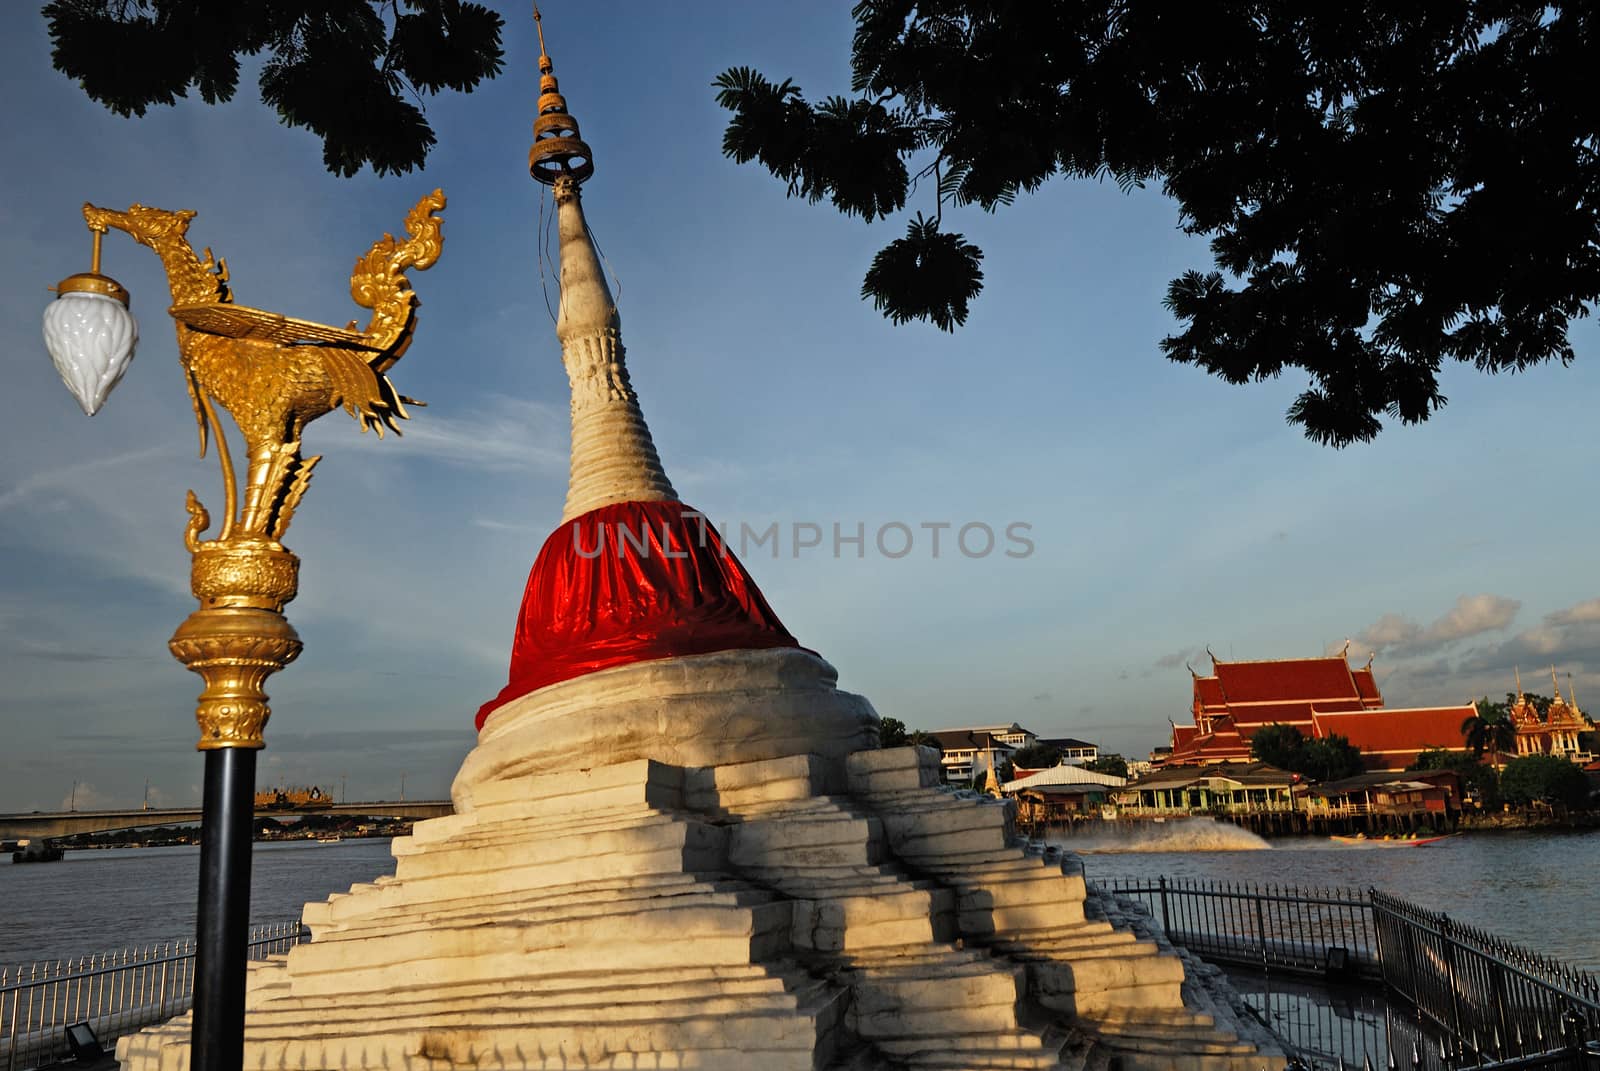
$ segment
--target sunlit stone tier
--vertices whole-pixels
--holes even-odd
[[[792,647],[761,650],[737,650],[629,663],[545,687],[501,706],[486,722],[451,791],[458,807],[475,802],[483,791],[502,792],[521,775],[562,772],[595,761],[616,763],[644,757],[684,767],[723,765],[811,752],[837,758],[877,742],[877,716],[864,698],[835,688],[836,670],[815,653]]]
[[[315,939],[250,971],[245,1053],[247,1068],[685,1068],[770,1071],[884,1068],[1106,1068],[1115,1056],[1126,1071],[1256,1071],[1270,1057],[1186,990],[1183,964],[1150,942],[1085,916],[1082,876],[1017,846],[1008,805],[939,787],[936,755],[915,749],[865,750],[843,758],[805,754],[707,767],[638,760],[558,773],[532,773],[499,758],[515,737],[486,736],[456,782],[458,814],[425,822],[394,843],[395,873],[305,908]],[[188,1018],[122,1040],[117,1055],[130,1070],[187,1068]]]

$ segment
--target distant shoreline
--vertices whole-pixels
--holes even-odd
[[[1580,812],[1563,816],[1518,812],[1506,814],[1463,814],[1458,827],[1461,832],[1537,831],[1574,831],[1600,828],[1600,812]]]
[[[125,838],[114,833],[86,835],[92,838],[79,843],[73,838],[60,838],[53,843],[64,851],[87,851],[113,849],[136,849],[178,846],[198,846],[201,839],[200,828],[197,824],[179,827],[157,827],[153,830],[129,831]],[[409,834],[413,823],[408,818],[379,824],[366,829],[343,829],[314,824],[302,829],[296,826],[264,833],[258,830],[252,843],[273,843],[291,841],[337,841],[375,839],[388,839]]]

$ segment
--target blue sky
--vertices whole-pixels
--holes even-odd
[[[1170,277],[1210,261],[1160,193],[1060,180],[1001,214],[945,214],[986,250],[986,289],[958,334],[888,324],[856,295],[873,252],[904,229],[904,219],[869,225],[787,199],[775,179],[723,159],[710,81],[726,66],[748,63],[820,96],[848,85],[849,3],[819,5],[691,4],[550,4],[545,27],[563,90],[597,159],[584,204],[619,288],[631,372],[668,471],[684,498],[731,527],[781,525],[780,554],[756,547],[744,559],[789,629],[839,667],[842,684],[915,728],[1009,721],[1142,755],[1188,707],[1187,660],[1313,655],[1352,636],[1362,659],[1371,648],[1390,704],[1455,702],[1508,690],[1514,663],[1548,692],[1548,662],[1575,674],[1581,701],[1600,694],[1600,593],[1593,578],[1592,411],[1598,388],[1594,322],[1576,325],[1577,364],[1493,379],[1447,370],[1448,408],[1423,428],[1388,428],[1376,443],[1336,452],[1308,443],[1282,419],[1298,380],[1234,388],[1162,359],[1156,342],[1174,326],[1158,302]],[[390,375],[404,393],[427,400],[398,440],[377,441],[340,413],[312,425],[306,451],[327,454],[286,541],[302,558],[301,596],[286,609],[307,651],[269,685],[274,709],[260,783],[346,783],[350,798],[442,795],[473,738],[473,711],[501,687],[522,586],[539,544],[559,519],[566,474],[566,384],[540,280],[540,188],[525,173],[537,78],[532,21],[508,4],[508,72],[476,93],[427,102],[439,143],[421,175],[340,180],[322,170],[317,139],[282,127],[255,99],[252,68],[232,105],[181,104],[132,121],[111,116],[53,70],[35,4],[0,7],[0,128],[0,774],[0,810],[55,808],[78,786],[78,804],[198,799],[201,766],[191,708],[200,682],[169,657],[164,642],[190,609],[183,491],[221,499],[215,459],[199,460],[156,258],[114,231],[104,266],[131,290],[144,337],[132,368],[99,416],[85,419],[54,373],[39,336],[47,285],[88,265],[81,202],[197,209],[189,237],[228,258],[237,301],[339,325],[359,313],[346,294],[350,264],[427,190],[446,190],[444,256],[413,282],[423,302],[417,342]],[[996,553],[968,559],[949,545],[963,524],[988,524],[1003,540]],[[895,522],[913,530],[912,553],[891,560],[875,550],[872,534]],[[832,524],[868,533],[865,556],[832,556]],[[1027,524],[1031,555],[1005,557],[1003,530]],[[794,524],[821,526],[824,546],[794,552]],[[951,523],[937,559],[925,524]]]

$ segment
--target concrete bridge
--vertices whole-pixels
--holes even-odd
[[[0,814],[0,841],[49,840],[78,834],[200,822],[202,813],[198,807],[178,808],[112,810],[108,809]],[[256,809],[256,816],[279,818],[313,815],[428,818],[451,814],[453,809],[449,800],[437,801],[387,801],[343,803],[319,807]]]

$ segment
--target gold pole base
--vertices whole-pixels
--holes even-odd
[[[198,609],[181,624],[168,644],[175,658],[202,677],[204,685],[195,714],[202,734],[197,749],[264,748],[264,727],[271,713],[264,688],[266,678],[294,660],[303,648],[299,636],[281,613],[274,610],[238,606]]]
[[[193,550],[191,570],[191,589],[203,609],[222,607],[250,607],[277,612],[296,596],[299,559],[279,543],[270,540],[236,537],[232,539],[198,542]]]

